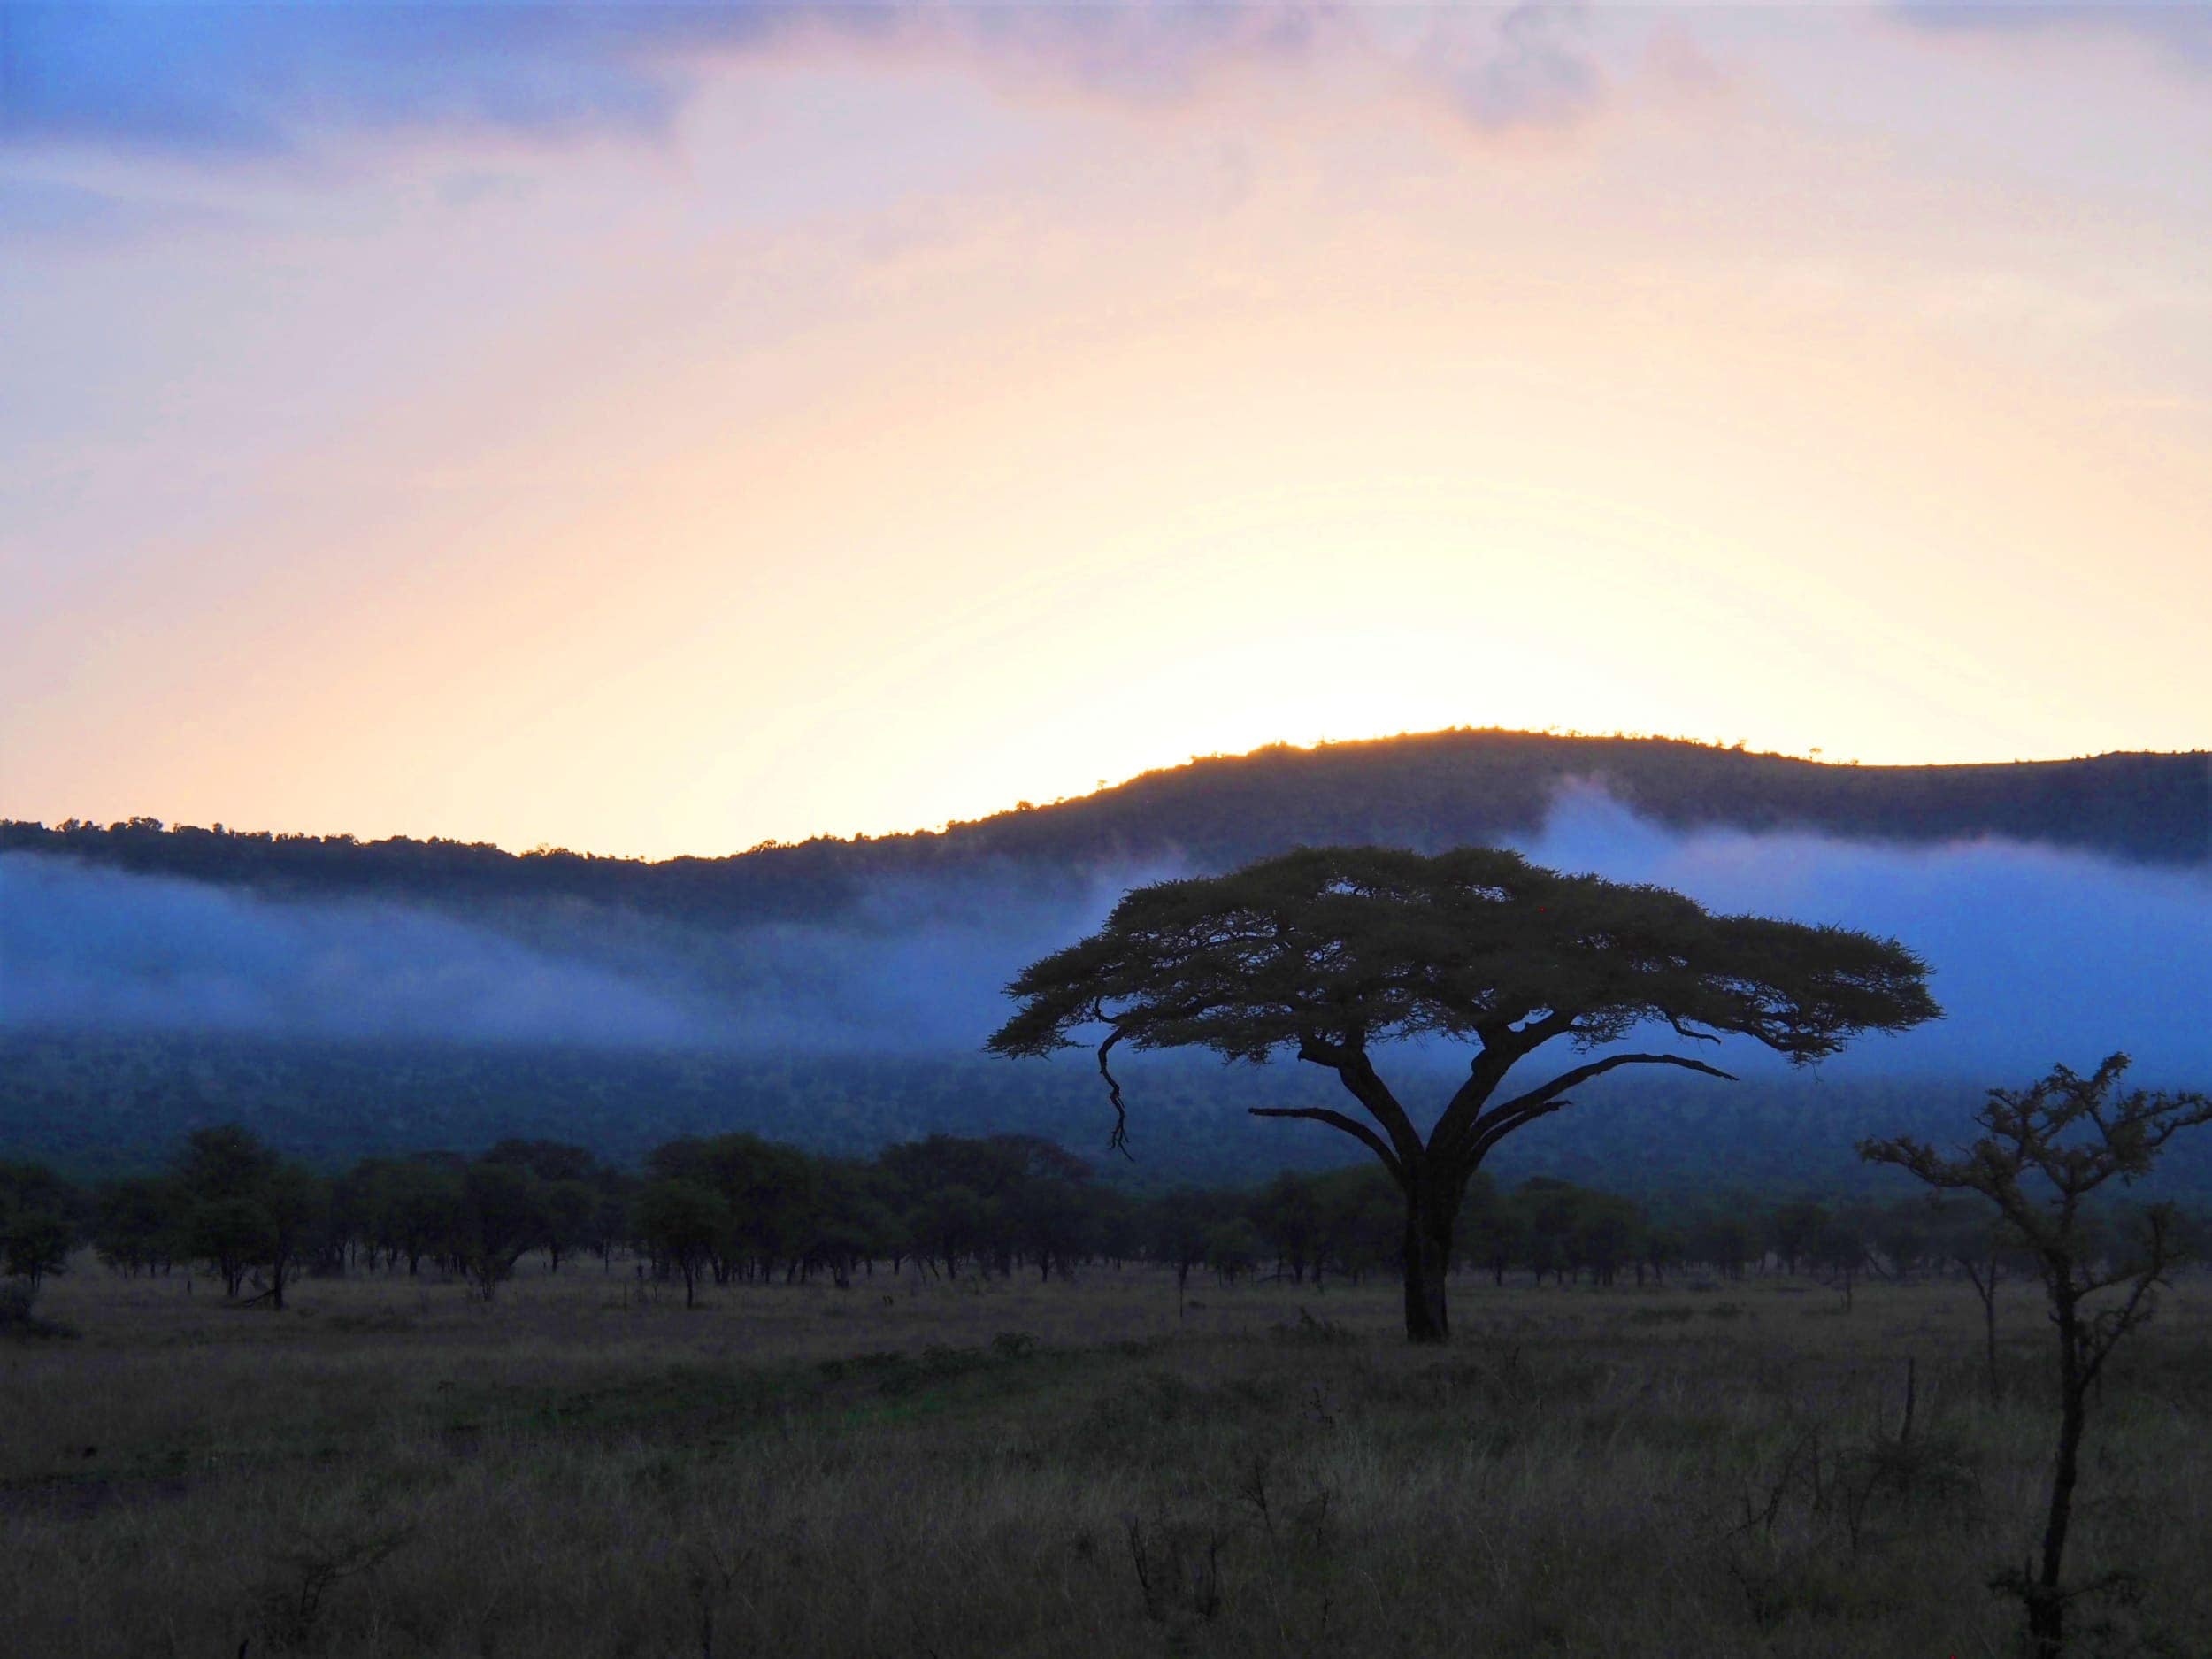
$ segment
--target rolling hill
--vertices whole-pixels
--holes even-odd
[[[1376,843],[1431,850],[1535,831],[1563,783],[1593,782],[1640,817],[1671,829],[1801,830],[1853,841],[1925,844],[1994,838],[2099,854],[2119,861],[2173,866],[2212,865],[2212,752],[2116,754],[2073,760],[1909,767],[1834,764],[1664,739],[1557,736],[1490,730],[1453,731],[1194,760],[1080,798],[909,834],[766,845],[731,856],[645,862],[554,850],[514,854],[487,844],[398,838],[380,841],[165,826],[150,818],[106,826],[0,821],[0,851],[61,852],[126,870],[302,894],[348,894],[466,901],[560,896],[722,924],[823,918],[887,879],[920,879],[986,870],[1050,887],[1085,870],[1168,859],[1197,870],[1220,870],[1300,844]]]
[[[1079,1061],[1018,1066],[978,1055],[1019,964],[1092,925],[1121,885],[1165,870],[1218,870],[1301,843],[1384,842],[1425,849],[1508,838],[1543,851],[1566,785],[1614,816],[1560,843],[1563,856],[1732,901],[1889,928],[1930,949],[1950,1019],[1907,1053],[1856,1055],[1812,1078],[1765,1076],[1734,1087],[1631,1086],[1515,1148],[1509,1164],[1627,1188],[1740,1181],[1768,1188],[1856,1181],[1855,1136],[1907,1127],[1947,1139],[1984,1085],[2126,1045],[2181,1083],[2200,1083],[2206,1057],[2201,965],[2212,958],[2212,756],[2127,754],[2069,761],[1914,768],[1840,766],[1676,741],[1458,731],[1193,761],[1088,796],[920,833],[807,843],[655,863],[404,838],[380,841],[125,825],[0,823],[0,1152],[49,1156],[79,1171],[142,1167],[189,1126],[235,1118],[319,1159],[414,1147],[478,1148],[511,1133],[573,1139],[620,1158],[675,1133],[740,1126],[826,1149],[857,1151],[934,1131],[1042,1133],[1094,1153],[1104,1125],[1095,1073]],[[1344,1156],[1336,1136],[1253,1126],[1244,1106],[1310,1097],[1310,1067],[1235,1068],[1148,1056],[1135,1076],[1145,1179],[1232,1178]],[[2212,1164],[2176,1170],[2192,1188],[2212,1190]]]

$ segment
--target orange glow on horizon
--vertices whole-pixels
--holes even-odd
[[[1901,116],[1799,110],[1809,47],[1750,55],[1713,86],[1660,78],[1563,131],[1487,137],[1371,73],[1229,74],[1179,102],[1014,94],[943,58],[844,55],[810,41],[784,58],[716,69],[665,144],[487,155],[436,134],[303,205],[273,174],[226,187],[286,227],[257,234],[248,286],[225,237],[182,232],[150,271],[182,364],[57,494],[35,547],[0,527],[0,563],[33,597],[0,686],[0,816],[167,818],[664,856],[968,820],[1217,754],[1465,726],[1694,733],[1763,751],[1902,765],[2205,746],[2212,670],[2196,638],[2212,608],[2212,389],[2187,378],[2212,357],[2200,269],[2212,210],[2153,200],[2155,180],[2091,200],[2057,167],[2027,168],[2033,132],[1894,137]],[[2207,106],[2140,74],[2111,142],[2184,153],[2212,134]],[[147,326],[146,275],[81,255],[76,280],[117,329]],[[1931,69],[1870,34],[1884,110],[1917,111]],[[470,168],[516,180],[457,208],[442,187]],[[266,439],[258,448],[197,438],[227,419]]]

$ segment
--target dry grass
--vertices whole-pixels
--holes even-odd
[[[1407,1349],[1386,1289],[1200,1286],[1182,1319],[1164,1275],[1095,1271],[1074,1285],[896,1283],[722,1289],[698,1312],[595,1268],[518,1279],[487,1310],[455,1285],[374,1279],[305,1284],[287,1315],[224,1309],[204,1282],[119,1280],[85,1265],[53,1286],[42,1311],[77,1326],[79,1340],[0,1345],[0,1649],[19,1655],[1974,1655],[2012,1652],[2013,1612],[1981,1586],[2029,1546],[2047,1455],[2040,1318],[2016,1295],[2006,1343],[2012,1404],[1984,1402],[1971,1294],[1944,1285],[1863,1292],[1847,1316],[1828,1293],[1756,1282],[1707,1293],[1455,1288],[1460,1338],[1446,1353]],[[2212,1514],[2212,1286],[2185,1286],[2115,1371],[2092,1432],[2078,1570],[2141,1573],[2140,1603],[2110,1610],[2112,1652],[2212,1654],[2204,1549]],[[1920,1383],[1912,1440],[1896,1450],[1907,1356]]]

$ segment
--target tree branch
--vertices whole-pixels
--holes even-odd
[[[1409,1173],[1420,1165],[1425,1149],[1423,1141],[1403,1108],[1362,1049],[1353,1049],[1346,1064],[1337,1067],[1339,1079],[1389,1138],[1400,1164]]]
[[[1623,1066],[1633,1064],[1664,1064],[1689,1070],[1725,1080],[1739,1080],[1735,1076],[1699,1061],[1668,1055],[1632,1054],[1610,1056],[1569,1071],[1481,1114],[1469,1125],[1464,1149],[1478,1160],[1503,1136],[1564,1104],[1555,1098],[1564,1091]]]
[[[1248,1114],[1259,1118],[1309,1119],[1328,1125],[1360,1140],[1382,1161],[1394,1178],[1402,1184],[1404,1178],[1403,1165],[1387,1143],[1374,1131],[1348,1115],[1329,1109],[1317,1108],[1289,1109],[1248,1108]]]
[[[1119,1151],[1126,1159],[1134,1160],[1125,1146],[1126,1125],[1125,1111],[1121,1088],[1108,1066],[1108,1053],[1125,1033],[1123,1027],[1116,1025],[1096,1050],[1097,1069],[1108,1086],[1110,1099],[1116,1114],[1116,1122],[1109,1140],[1109,1149]]]

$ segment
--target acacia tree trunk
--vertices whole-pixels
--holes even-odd
[[[1408,1171],[1405,1185],[1409,1208],[1403,1245],[1406,1332],[1409,1341],[1440,1344],[1448,1340],[1447,1284],[1456,1194],[1452,1194],[1425,1169]]]

